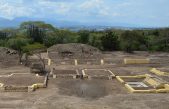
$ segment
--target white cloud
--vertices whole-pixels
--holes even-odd
[[[114,8],[115,7],[116,7],[114,4],[110,5],[111,4],[106,4],[108,3],[104,0],[88,0],[84,2],[80,5],[79,6],[80,9],[89,15],[92,16],[106,17],[109,16],[107,17],[112,17],[121,16],[121,14],[115,11]],[[126,5],[128,4],[124,4],[122,5]]]
[[[51,1],[47,0],[39,0],[38,3],[39,7],[43,7],[45,11],[46,10],[50,10],[50,11],[55,13],[58,14],[65,14],[70,11],[71,7],[71,3],[67,4],[69,3],[65,2],[67,3],[63,2],[54,2],[50,0]]]
[[[25,5],[17,4],[11,3],[13,4],[11,4],[7,2],[3,2],[3,0],[0,4],[0,16],[3,17],[4,17],[8,19],[12,19],[16,17],[29,16],[33,14],[34,10],[31,8],[23,6]]]
[[[85,14],[91,16],[104,16],[109,14],[109,8],[105,6],[105,4],[103,0],[88,0],[86,1],[81,3],[77,8],[78,8]]]
[[[96,8],[101,8],[103,3],[104,3],[103,0],[88,0],[84,2],[78,7],[85,9]]]
[[[0,17],[11,19],[12,19],[16,17],[24,17],[39,18],[58,19],[67,20],[88,21],[94,21],[98,20],[103,21],[121,21],[130,23],[147,22],[147,24],[151,24],[149,19],[152,19],[152,23],[162,22],[164,23],[169,22],[168,19],[169,15],[167,14],[169,9],[168,4],[169,4],[169,0],[0,0]],[[159,8],[156,7],[161,7]]]
[[[3,0],[1,1],[5,1],[9,3],[23,3],[24,0]]]
[[[41,18],[49,16],[52,17],[61,15],[65,15],[71,17],[79,16],[84,17],[106,17],[104,16],[111,17],[120,16],[120,14],[114,10],[113,9],[111,5],[105,3],[108,3],[104,0],[86,0],[84,1],[74,0],[71,2],[68,0],[28,0],[30,1],[24,0],[2,0],[2,2],[0,2],[0,17],[4,17],[10,19],[12,19],[16,17],[23,17],[21,16],[27,17],[31,16]],[[79,1],[77,2],[72,2],[74,1]]]

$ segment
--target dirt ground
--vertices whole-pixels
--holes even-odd
[[[106,76],[110,76],[112,74],[110,72],[105,69],[97,69],[99,70],[95,69],[86,69],[88,70],[84,70],[85,74],[92,76],[96,75],[99,76],[101,75]]]
[[[80,79],[57,79],[49,78],[48,84],[47,88],[37,90],[34,92],[29,93],[21,92],[0,92],[0,108],[5,109],[169,109],[169,93],[160,93],[152,94],[154,93],[147,94],[129,93],[127,89],[119,82],[115,79],[112,80],[94,79],[89,80],[85,79],[84,80]],[[62,69],[68,69],[66,70],[75,69],[83,69],[88,68],[97,69],[108,69],[117,75],[130,75],[143,74],[148,73],[150,74],[149,69],[155,66],[143,65],[131,65],[127,66],[109,65],[105,65],[101,66],[97,65],[83,65],[79,66],[65,65],[61,65],[59,66],[55,66],[55,68]],[[0,74],[4,74],[12,72],[22,72],[24,73],[29,72],[29,68],[20,66],[16,66],[8,68],[1,68]],[[147,52],[143,52],[141,56],[146,56],[161,59],[168,60],[169,53],[155,53],[150,56]],[[113,59],[120,57],[122,58],[128,55],[120,52],[113,52],[113,53],[106,55]],[[162,60],[157,66],[161,68],[169,68],[169,62],[164,64]]]
[[[8,67],[0,67],[0,75],[8,74],[15,73],[29,73],[30,72],[30,68],[20,65],[14,65],[16,66]]]
[[[14,75],[7,77],[0,77],[0,83],[2,83],[6,86],[30,86],[37,83],[42,83],[43,84],[45,80],[45,77],[38,77],[34,74],[21,74],[17,75],[19,74],[14,74]]]
[[[168,103],[169,101],[169,95],[164,93],[165,94],[133,94],[127,93],[127,91],[119,82],[102,81],[88,81],[70,80],[61,80],[53,79],[49,81],[49,83],[48,88],[35,91],[36,92],[28,93],[19,93],[13,92],[15,93],[8,92],[4,93],[0,93],[0,108],[11,109],[9,108],[20,109],[144,109],[168,109],[169,105]],[[99,86],[98,83],[102,83]],[[82,90],[84,91],[82,95]],[[80,91],[79,93],[79,89],[80,87]],[[94,85],[97,84],[98,86]],[[87,84],[90,83],[92,84]],[[81,84],[83,85],[78,85]]]

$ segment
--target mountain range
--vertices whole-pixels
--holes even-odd
[[[79,28],[84,29],[82,28],[96,29],[113,28],[140,28],[141,26],[130,24],[124,23],[110,22],[112,23],[108,22],[85,22],[71,21],[63,20],[49,19],[41,18],[41,19],[22,17],[18,17],[20,18],[16,18],[11,20],[3,18],[0,18],[0,28],[14,28],[19,27],[19,26],[22,22],[29,21],[43,21],[47,23],[49,23],[56,27],[60,28],[75,29]]]

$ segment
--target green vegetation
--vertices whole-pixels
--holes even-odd
[[[47,48],[42,44],[38,43],[34,43],[32,44],[27,44],[27,45],[22,47],[23,51],[27,53],[31,53],[33,51],[39,50],[43,50]]]
[[[169,50],[169,28],[158,29],[146,30],[112,30],[98,31],[94,31],[82,30],[77,32],[73,32],[68,30],[64,30],[56,28],[51,25],[44,22],[36,21],[38,22],[23,22],[18,29],[4,29],[0,31],[0,46],[7,47],[9,47],[18,51],[21,57],[23,53],[29,53],[35,50],[40,49],[45,49],[55,44],[72,43],[82,43],[91,45],[96,47],[102,50],[109,51],[122,50],[131,53],[136,50],[141,51],[163,51],[168,52]]]
[[[114,50],[118,50],[119,46],[118,35],[116,33],[109,30],[108,32],[107,30],[101,38],[102,46],[103,46],[103,50],[107,50],[110,51]]]
[[[119,38],[120,42],[121,49],[125,51],[130,53],[135,50],[147,50],[147,48],[145,44],[146,42],[144,36],[140,33],[136,31],[126,31],[122,33]]]

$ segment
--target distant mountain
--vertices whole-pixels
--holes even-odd
[[[27,21],[43,21],[51,24],[57,27],[68,27],[82,25],[81,23],[72,21],[66,21],[58,20],[44,19],[29,18],[23,17],[19,17],[21,18],[16,18],[12,20],[4,19],[5,18],[0,18],[0,28],[14,27],[18,27],[22,22]]]
[[[12,20],[4,19],[5,18],[0,18],[0,28],[15,27],[19,27],[19,26],[22,22],[29,21],[43,21],[47,23],[49,23],[55,26],[56,27],[60,28],[69,29],[75,31],[81,29],[93,30],[97,29],[95,30],[100,30],[112,28],[123,29],[129,29],[135,27],[133,28],[138,28],[139,26],[131,24],[123,23],[102,22],[86,22],[70,21],[61,20],[49,19],[42,19],[44,18],[40,19],[32,18],[22,17],[18,17],[20,18],[16,18]]]
[[[18,24],[18,22],[15,22],[11,20],[0,18],[0,28],[12,27],[16,27]]]

